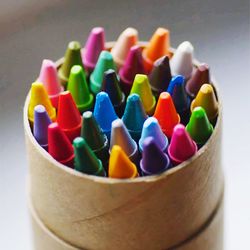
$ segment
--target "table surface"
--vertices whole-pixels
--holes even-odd
[[[147,40],[158,26],[168,27],[171,31],[171,41],[173,48],[186,39],[194,45],[196,58],[209,64],[213,73],[219,84],[224,106],[223,154],[226,183],[225,218],[225,245],[227,250],[245,249],[249,244],[250,208],[250,166],[248,157],[250,134],[249,96],[250,90],[249,76],[250,64],[250,37],[249,0],[228,1],[224,0],[197,1],[199,0],[179,1],[88,1],[60,1],[10,0],[0,2],[0,96],[0,129],[1,133],[0,154],[0,241],[1,249],[12,250],[31,250],[31,233],[27,208],[25,184],[27,173],[27,163],[25,152],[22,118],[23,103],[32,81],[37,77],[42,59],[47,58],[55,60],[63,55],[67,44],[71,40],[79,40],[83,45],[91,28],[95,26],[103,26],[106,30],[106,40],[115,40],[121,31],[129,26],[133,26],[139,30],[140,40]]]

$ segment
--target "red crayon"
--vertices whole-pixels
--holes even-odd
[[[74,152],[73,147],[69,140],[65,134],[61,129],[58,124],[59,123],[51,123],[48,127],[48,151],[51,156],[56,160],[61,163],[69,167],[73,168],[74,162]]]
[[[58,110],[57,117],[57,121],[59,125],[62,130],[66,135],[69,139],[72,143],[75,138],[80,136],[81,127],[82,119],[80,114],[75,103],[71,94],[69,91],[66,91],[61,93],[59,97]]]

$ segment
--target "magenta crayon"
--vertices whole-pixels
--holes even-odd
[[[58,109],[57,118],[57,122],[70,141],[71,142],[73,142],[74,138],[79,137],[80,135],[81,130],[82,118],[79,112],[71,94],[69,91],[65,91],[60,94],[59,99]]]
[[[159,147],[155,141],[156,140],[152,137],[146,137],[143,143],[143,149],[142,158],[140,162],[140,166],[142,174],[145,176],[150,175],[159,174],[165,171],[170,168],[171,164],[170,160],[167,154],[164,153]]]
[[[46,89],[52,104],[56,109],[58,105],[58,100],[60,92],[63,91],[63,87],[60,84],[59,79],[57,74],[57,70],[54,62],[50,60],[46,59],[44,59],[42,63],[42,64],[39,77],[39,81],[42,82],[45,88]]]
[[[142,52],[142,48],[138,45],[134,45],[136,46],[131,47],[127,56],[124,64],[119,71],[120,81],[121,87],[124,93],[128,96],[130,92],[134,79],[136,74],[145,74],[144,63],[143,64]]]
[[[96,27],[92,29],[89,35],[86,43],[84,48],[81,52],[84,66],[88,73],[89,75],[94,69],[101,51],[105,49],[105,36],[104,29],[101,27]]]
[[[48,151],[51,156],[56,160],[61,163],[69,167],[73,168],[74,164],[74,152],[73,147],[71,143],[65,134],[59,126],[58,123],[51,123],[48,127]]]
[[[33,134],[37,142],[46,150],[48,150],[48,127],[52,122],[49,117],[44,106],[40,105],[37,105],[34,110],[34,119]]]
[[[174,165],[177,165],[190,158],[197,152],[197,147],[196,143],[192,140],[190,136],[186,130],[184,125],[180,124],[177,124],[174,128],[170,144],[168,148],[168,154],[171,160]]]

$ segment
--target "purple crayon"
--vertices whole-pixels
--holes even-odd
[[[171,167],[171,163],[169,158],[168,155],[163,152],[156,143],[154,138],[152,137],[147,137],[143,142],[143,147],[144,149],[142,154],[142,158],[140,162],[140,166],[142,174],[145,176],[150,175],[159,174],[165,171]]]
[[[138,74],[145,74],[145,72],[142,55],[142,50],[140,46],[136,45],[132,47],[131,47],[127,57],[126,58],[124,66],[120,69],[119,73],[121,82],[121,87],[123,91],[126,95],[129,95],[134,79],[135,75]]]
[[[44,106],[42,105],[37,105],[34,110],[34,122],[33,133],[36,140],[45,150],[48,150],[48,125],[52,123],[52,122],[49,117]]]
[[[84,49],[82,49],[82,52],[83,64],[85,68],[88,72],[90,74],[93,70],[94,69],[98,59],[101,52],[101,51],[105,49],[105,38],[104,29],[101,27],[96,27],[92,29],[89,35],[86,43]]]

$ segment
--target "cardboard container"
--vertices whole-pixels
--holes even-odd
[[[222,123],[221,104],[219,98],[219,116],[213,133],[208,141],[198,152],[195,156],[163,174],[155,176],[142,177],[131,180],[112,179],[86,175],[73,170],[59,163],[50,156],[45,150],[40,147],[32,135],[27,116],[29,98],[28,94],[24,108],[24,126],[29,164],[30,186],[30,199],[36,213],[47,229],[44,231],[35,220],[34,227],[35,239],[44,232],[50,230],[56,237],[80,249],[177,249],[185,243],[189,247],[185,249],[222,249],[222,226],[217,225],[215,230],[209,230],[208,221],[219,221],[221,225],[221,215],[216,214],[223,197],[224,181],[221,165],[221,131]],[[199,236],[198,242],[189,240],[196,235],[202,234],[205,229],[205,236]],[[51,249],[49,248],[40,248],[39,244],[45,242],[37,240],[36,249]],[[59,68],[63,59],[58,61]],[[218,96],[218,88],[214,85],[217,94]],[[212,247],[205,248],[206,243]],[[52,237],[44,237],[50,241]],[[113,46],[109,42],[106,46]],[[197,248],[197,244],[203,248]],[[61,249],[72,249],[70,248],[57,248]]]

